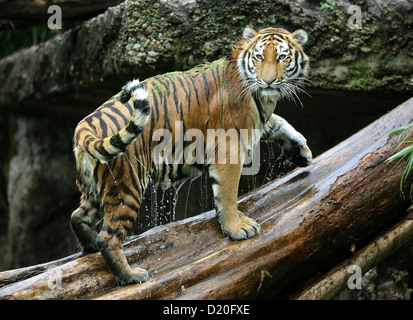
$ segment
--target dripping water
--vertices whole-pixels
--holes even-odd
[[[201,175],[201,182],[200,180],[201,188],[201,196],[200,203],[202,212],[207,212],[210,206],[209,205],[208,186],[208,174],[205,168],[204,169]]]
[[[170,218],[170,222],[175,221],[176,219],[176,209],[178,201],[178,198],[180,190],[184,184],[189,180],[187,179],[186,179],[176,184],[178,185],[172,185],[173,191],[173,198],[171,204],[171,210],[170,214],[171,214]]]
[[[157,188],[156,184],[151,180],[148,187],[151,192],[150,193],[150,199],[151,207],[149,219],[150,223],[150,228],[155,228],[158,224],[158,212],[159,214],[158,207],[158,199],[157,194],[158,196]]]
[[[280,152],[277,157],[276,155],[276,151],[277,149],[274,143],[270,142],[266,142],[267,147],[268,151],[267,166],[266,172],[264,176],[262,184],[264,184],[278,178],[284,174],[284,168],[286,168],[288,172],[289,166],[287,160],[281,161],[283,157],[283,151]]]
[[[199,176],[195,178],[191,178],[190,181],[187,192],[185,207],[184,214],[184,219],[187,218],[187,213],[189,197],[190,192],[192,184],[192,183],[195,179],[199,177]]]

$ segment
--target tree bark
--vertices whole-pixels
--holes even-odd
[[[406,217],[411,200],[401,197],[399,191],[402,163],[394,168],[384,161],[393,154],[397,143],[397,137],[388,138],[388,134],[394,129],[409,123],[413,120],[413,98],[333,148],[316,158],[311,166],[297,170],[240,198],[238,206],[246,215],[255,218],[261,225],[261,235],[244,241],[236,242],[223,237],[214,211],[163,226],[157,227],[141,235],[132,237],[125,243],[125,253],[130,265],[146,268],[152,277],[143,284],[116,288],[116,281],[99,253],[79,257],[70,257],[65,261],[59,261],[27,268],[0,273],[0,299],[65,299],[82,298],[109,299],[213,299],[278,298],[289,297],[315,281],[324,273],[351,256],[393,225]]]

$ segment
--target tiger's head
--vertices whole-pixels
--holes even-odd
[[[306,32],[300,29],[292,33],[282,28],[275,28],[271,27],[263,29],[258,32],[246,26],[243,33],[243,38],[233,50],[233,59],[236,60],[237,68],[242,78],[247,91],[254,94],[257,93],[263,98],[281,97],[286,96],[290,98],[294,98],[295,93],[300,87],[308,69],[308,58],[302,50],[302,45],[306,43],[308,37]]]

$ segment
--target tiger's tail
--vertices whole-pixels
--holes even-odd
[[[122,91],[120,97],[120,103],[126,103],[131,97],[133,102],[133,112],[128,124],[117,133],[111,136],[103,138],[99,138],[94,135],[88,139],[83,139],[79,141],[79,145],[97,160],[104,163],[124,153],[126,149],[144,129],[149,119],[149,115],[150,109],[147,92],[139,80],[135,79],[136,80],[129,81],[126,85],[122,87]]]

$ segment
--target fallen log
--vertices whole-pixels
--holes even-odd
[[[406,217],[411,201],[400,196],[399,185],[403,163],[394,168],[384,161],[394,152],[398,137],[387,137],[391,131],[413,121],[413,99],[411,99],[333,148],[316,158],[310,167],[299,169],[244,196],[239,201],[239,208],[261,224],[261,235],[244,241],[236,242],[223,237],[214,211],[152,229],[141,235],[131,237],[125,244],[125,254],[132,267],[139,266],[148,269],[151,278],[143,284],[118,287],[114,277],[98,253],[37,266],[0,273],[0,299],[67,299],[84,298],[107,299],[227,299],[285,297],[292,295],[344,260],[348,258],[394,224]]]

